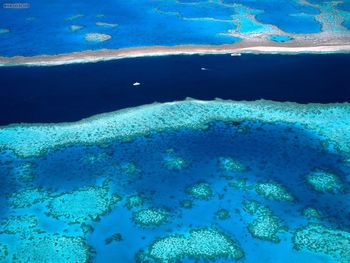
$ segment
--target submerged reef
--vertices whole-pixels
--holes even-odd
[[[7,245],[0,243],[0,260],[3,261],[7,258],[8,254],[8,249]]]
[[[84,26],[76,25],[72,25],[68,28],[70,28],[70,30],[74,32],[79,30],[83,28],[84,28]]]
[[[285,226],[282,222],[281,219],[274,215],[272,211],[269,207],[263,205],[259,202],[254,200],[248,200],[243,203],[245,212],[246,211],[255,218],[252,222],[248,224],[248,229],[251,235],[256,238],[269,241],[276,243],[280,242],[280,238],[279,238],[277,233],[282,232],[287,230]]]
[[[9,32],[11,31],[9,29],[1,28],[0,29],[0,34],[10,33]]]
[[[122,235],[119,233],[115,233],[109,237],[105,239],[105,244],[107,245],[112,243],[113,242],[118,242],[123,240]]]
[[[123,162],[117,167],[119,168],[121,173],[132,176],[140,173],[141,172],[139,168],[137,166],[135,162]]]
[[[307,181],[315,191],[320,192],[327,193],[325,192],[333,193],[342,192],[344,189],[343,183],[341,181],[338,175],[335,174],[330,172],[320,170],[316,170],[306,175],[306,179]]]
[[[350,104],[309,104],[305,105],[293,103],[283,103],[267,101],[244,102],[224,101],[220,100],[210,101],[187,100],[171,103],[159,103],[137,107],[99,115],[73,123],[32,125],[28,124],[22,124],[0,127],[0,149],[8,149],[23,157],[38,156],[49,150],[74,144],[96,144],[109,142],[117,139],[124,140],[129,140],[139,135],[146,135],[151,132],[184,128],[204,129],[211,121],[240,121],[244,120],[259,121],[270,123],[282,122],[287,124],[300,125],[320,136],[327,147],[335,147],[338,151],[350,152],[350,145],[344,142],[350,141]]]
[[[115,23],[98,22],[96,22],[97,27],[98,26],[109,27],[116,27],[119,25]]]
[[[181,170],[189,165],[188,162],[176,154],[175,150],[173,149],[168,149],[165,153],[163,160],[164,166],[170,170]]]
[[[134,223],[140,225],[144,227],[151,226],[157,226],[165,223],[169,220],[170,216],[168,212],[166,210],[162,209],[151,208],[147,208],[138,211],[133,215],[133,219]]]
[[[231,187],[245,191],[250,190],[251,190],[255,187],[250,185],[249,186],[247,178],[236,178],[230,181],[229,181],[228,185]]]
[[[25,162],[23,163],[22,163],[13,168],[13,174],[16,180],[20,182],[25,183],[31,182],[34,180],[35,176],[34,170],[35,166],[32,162]]]
[[[12,262],[34,262],[57,263],[73,263],[80,262],[84,263],[90,261],[90,251],[91,249],[81,237],[71,237],[54,234],[49,235],[33,235],[30,239],[22,240],[18,243],[13,254]]]
[[[316,209],[312,207],[308,207],[304,209],[303,208],[302,213],[306,218],[311,219],[322,219],[323,217],[322,213]]]
[[[233,158],[229,157],[220,157],[218,161],[219,167],[219,168],[221,171],[232,172],[244,172],[247,168],[241,163],[237,160]]]
[[[192,186],[187,189],[188,194],[197,199],[205,200],[209,200],[212,197],[213,193],[213,192],[209,184],[204,182],[200,182]]]
[[[180,203],[181,207],[187,209],[191,209],[193,205],[193,204],[192,200],[186,199],[184,201],[183,199]]]
[[[71,192],[63,193],[51,199],[48,205],[49,212],[47,214],[55,218],[60,219],[70,224],[75,223],[79,224],[86,223],[90,223],[91,220],[98,221],[101,216],[108,213],[117,202],[121,200],[121,198],[118,194],[110,194],[108,182],[106,180],[102,186],[93,186],[75,190]]]
[[[229,218],[230,218],[230,212],[226,209],[222,209],[224,208],[220,209],[215,213],[215,218],[216,218],[220,220],[225,220]]]
[[[112,38],[112,36],[107,34],[97,33],[87,33],[85,36],[85,40],[91,42],[103,42],[108,40]]]
[[[0,234],[14,235],[18,235],[22,237],[23,238],[27,238],[37,234],[41,232],[41,231],[38,227],[38,221],[35,215],[19,215],[17,216],[11,216],[7,219],[1,222],[0,226],[1,226],[0,230],[1,228]]]
[[[288,202],[294,201],[294,197],[291,195],[285,187],[275,182],[268,182],[266,183],[257,183],[255,187],[255,189],[258,194],[263,196],[268,199],[279,201],[290,201]]]
[[[32,188],[28,189],[25,189],[12,194],[9,198],[9,202],[12,207],[15,208],[22,208],[29,207],[33,205],[38,203],[42,203],[48,200],[50,196],[49,192],[45,191],[44,189],[38,188]]]
[[[226,234],[214,228],[203,228],[190,230],[188,234],[184,235],[176,234],[178,235],[172,235],[160,238],[153,242],[148,249],[139,253],[137,260],[139,262],[144,262],[150,259],[152,259],[158,262],[177,262],[188,258],[196,260],[202,260],[209,261],[223,258],[225,259],[238,260],[244,257],[244,253],[235,240]]]
[[[324,253],[332,257],[339,262],[344,263],[350,262],[350,233],[345,231],[331,228],[324,226],[325,225],[311,223],[304,227],[297,229],[294,234],[292,240],[293,240],[294,248],[298,250],[306,250],[317,253]]]
[[[144,202],[144,199],[139,195],[133,195],[126,198],[125,202],[125,206],[129,209],[131,209],[137,207],[142,206]]]

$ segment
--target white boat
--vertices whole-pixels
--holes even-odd
[[[134,85],[132,86],[138,86],[142,83],[136,82],[132,84]]]
[[[241,56],[241,53],[232,53],[229,55],[234,56]]]

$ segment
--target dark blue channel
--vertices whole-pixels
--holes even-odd
[[[327,103],[350,101],[350,54],[339,54],[335,55],[243,55],[239,57],[227,55],[207,55],[150,57],[126,59],[105,62],[45,67],[0,67],[0,125],[23,122],[54,122],[75,121],[96,114],[151,103],[156,101],[161,102],[181,100],[187,97],[208,100],[216,98],[239,100],[252,100],[263,99],[279,101],[290,101],[302,103],[318,102]],[[132,86],[136,82],[141,82],[140,86]]]

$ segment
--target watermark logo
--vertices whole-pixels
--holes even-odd
[[[28,3],[4,3],[3,6],[4,9],[25,9],[30,8],[30,4]]]

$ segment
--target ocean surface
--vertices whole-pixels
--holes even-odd
[[[2,1],[0,11],[0,56],[30,56],[47,54],[51,55],[78,51],[162,45],[173,46],[182,44],[203,45],[233,44],[245,39],[260,37],[262,41],[268,39],[270,35],[276,34],[309,36],[314,37],[315,33],[335,31],[344,35],[349,35],[349,0],[333,2],[327,1],[315,1],[279,0],[261,1],[241,0],[237,1],[227,0],[204,1],[200,0],[174,0],[162,1],[158,0],[102,1],[74,1],[64,0],[57,2],[50,2],[43,0],[29,0],[17,5],[10,1]]]
[[[25,122],[34,123],[60,122],[75,121],[100,113],[157,102],[165,102],[182,100],[188,97],[205,100],[211,100],[217,98],[235,100],[257,100],[261,99],[279,101],[288,101],[302,103],[330,103],[350,101],[350,94],[348,70],[350,66],[350,55],[297,55],[293,56],[277,55],[244,55],[240,56],[220,55],[207,55],[150,57],[126,59],[107,62],[44,67],[2,67],[0,71],[0,84],[1,88],[0,103],[0,125]],[[135,86],[136,81],[140,84]]]
[[[350,102],[349,75],[350,55],[252,55],[232,56],[226,55],[146,57],[95,63],[45,67],[4,67],[0,68],[0,170],[0,262],[208,262],[303,262],[307,263],[350,262],[349,250],[350,246],[350,154],[345,129],[350,126],[348,104],[327,104],[338,102]],[[101,141],[95,137],[95,143],[79,143],[79,134],[92,120],[62,125],[61,122],[75,121],[101,113],[128,108],[131,117],[133,113],[133,107],[155,102],[169,102],[182,100],[187,97],[205,100],[221,99],[251,101],[261,99],[285,102],[279,106],[286,119],[297,112],[302,120],[309,114],[314,114],[316,129],[288,121],[261,121],[269,114],[275,116],[273,102],[266,101],[265,108],[271,103],[271,112],[265,111],[256,104],[254,115],[259,117],[224,121],[214,119],[205,127],[186,127],[153,131],[152,121],[148,123],[149,131],[134,137]],[[12,142],[15,147],[35,147],[27,142],[46,132],[58,133],[66,129],[75,132],[73,143],[50,147],[50,142],[42,142],[48,150],[25,156],[5,148]],[[184,114],[190,118],[205,117],[206,111],[192,111],[183,107]],[[95,116],[101,125],[114,116]],[[301,106],[287,102],[320,103]],[[340,143],[342,147],[335,146],[334,141]]]

